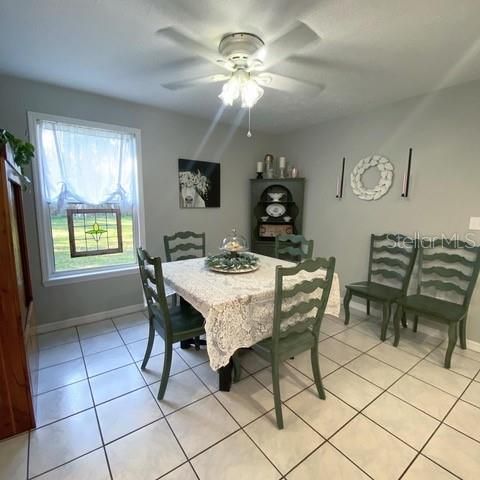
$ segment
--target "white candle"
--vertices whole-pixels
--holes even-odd
[[[280,157],[279,158],[279,167],[281,168],[285,168],[286,166],[286,157],[282,156]]]
[[[257,173],[263,173],[264,165],[265,164],[261,161],[258,161],[257,164]]]

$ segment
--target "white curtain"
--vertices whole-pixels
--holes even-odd
[[[123,209],[131,207],[136,200],[136,142],[133,134],[51,121],[42,120],[37,123],[37,133],[39,152],[44,182],[44,198],[58,211],[62,211],[68,202],[82,203],[93,206],[109,203],[119,203]]]

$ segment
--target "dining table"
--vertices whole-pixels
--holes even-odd
[[[220,273],[209,269],[204,258],[199,258],[162,263],[164,283],[185,301],[202,314],[205,320],[206,344],[211,369],[219,372],[219,386],[221,391],[229,391],[232,379],[232,357],[237,350],[251,347],[260,341],[271,336],[273,325],[275,274],[277,266],[290,267],[296,265],[291,262],[258,254],[254,254],[258,257],[258,269],[247,273]],[[335,272],[325,314],[339,317],[341,304],[339,278]],[[290,281],[297,282],[318,276],[319,272],[301,272]]]

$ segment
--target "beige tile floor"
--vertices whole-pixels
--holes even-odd
[[[377,319],[356,313],[347,329],[339,318],[326,317],[318,350],[327,398],[324,402],[316,396],[308,353],[299,355],[283,367],[281,383],[285,430],[276,429],[269,365],[249,350],[242,354],[243,379],[228,392],[219,392],[217,374],[210,369],[205,351],[175,350],[172,373],[164,400],[157,403],[156,396],[163,360],[163,343],[157,336],[148,371],[141,372],[140,367],[148,331],[146,317],[139,313],[39,336],[40,353],[39,394],[36,400],[38,429],[0,442],[0,478],[11,480],[37,478],[43,480],[109,480],[280,479],[296,480],[321,478],[336,479],[480,479],[480,352],[456,350],[450,372],[441,367],[445,346],[444,339],[404,330],[400,348],[392,348],[390,339],[383,343],[378,340],[379,326]]]

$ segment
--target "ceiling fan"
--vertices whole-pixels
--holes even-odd
[[[174,27],[163,28],[156,33],[178,45],[182,48],[224,69],[227,73],[205,75],[204,67],[193,60],[184,62],[181,69],[174,69],[177,79],[184,71],[188,78],[161,83],[163,87],[172,90],[177,90],[217,82],[225,82],[219,96],[225,105],[233,105],[238,99],[243,107],[251,109],[264,93],[263,87],[271,88],[295,93],[303,92],[309,95],[315,95],[323,89],[322,85],[315,84],[267,71],[273,66],[319,40],[319,36],[303,22],[297,21],[289,31],[267,44],[257,35],[245,32],[232,33],[224,35],[219,44],[217,52],[186,35]]]

